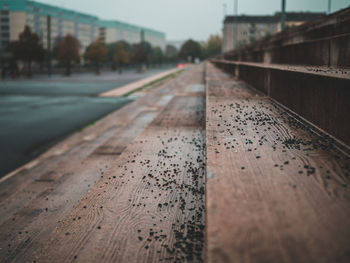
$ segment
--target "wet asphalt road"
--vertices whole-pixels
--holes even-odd
[[[100,93],[161,72],[167,69],[159,69],[157,70],[149,70],[145,73],[140,74],[133,71],[127,71],[120,75],[114,72],[103,73],[99,76],[88,73],[76,74],[70,77],[54,76],[50,78],[43,76],[30,80],[0,81],[0,177],[3,176],[36,157],[45,150],[73,132],[85,126],[130,102],[129,98],[100,98],[96,96]]]

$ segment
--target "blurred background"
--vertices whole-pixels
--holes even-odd
[[[262,1],[250,0],[179,0],[175,1],[163,0],[138,1],[134,0],[103,0],[97,1],[75,0],[40,0],[36,1],[22,0],[0,0],[0,167],[0,177],[37,156],[50,146],[73,132],[92,124],[98,119],[132,101],[131,97],[109,98],[98,97],[101,93],[147,77],[155,75],[175,67],[182,67],[190,63],[196,63],[220,54],[252,43],[257,40],[320,18],[349,6],[350,0],[266,0]]]

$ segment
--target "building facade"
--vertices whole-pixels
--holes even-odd
[[[102,20],[98,20],[99,33],[99,37],[100,41],[107,43],[111,43],[122,40],[125,40],[131,44],[138,43],[142,40],[151,43],[151,45],[155,47],[159,47],[164,51],[166,44],[165,38],[165,34],[154,30],[125,23],[118,21]]]
[[[260,38],[270,35],[274,34],[281,31],[281,14],[279,12],[272,16],[248,16],[244,15],[236,16],[226,16],[224,21],[223,34],[223,45],[222,49],[224,53],[225,52],[236,48],[242,45],[248,44]],[[291,13],[287,12],[285,22],[286,27],[292,27],[300,25],[306,22],[321,18],[327,14],[324,13],[308,13],[302,12],[298,13],[292,12]]]
[[[0,50],[4,50],[8,45],[12,41],[18,40],[19,35],[27,25],[39,36],[46,49],[50,43],[54,43],[58,37],[63,37],[70,34],[79,40],[81,47],[81,52],[83,52],[89,44],[98,39],[106,43],[110,43],[120,40],[124,40],[130,43],[136,43],[141,41],[141,31],[144,36],[145,41],[147,41],[153,46],[158,46],[165,49],[166,37],[164,33],[150,29],[116,21],[109,21],[101,20],[96,16],[86,14],[33,1],[25,0],[0,0]]]

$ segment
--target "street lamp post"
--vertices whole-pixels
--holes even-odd
[[[52,60],[51,55],[52,55],[51,52],[51,16],[47,16],[47,62],[48,72],[48,76],[51,76],[52,71],[51,58]]]
[[[238,0],[234,0],[234,34],[233,38],[234,37],[233,46],[234,50],[237,46],[238,42],[237,36],[238,38]]]
[[[332,13],[331,12],[331,0],[328,0],[328,14]]]
[[[282,0],[282,5],[281,20],[281,30],[284,31],[285,29],[285,17],[286,13],[285,15],[286,0]]]
[[[224,53],[225,52],[227,47],[226,46],[226,38],[225,25],[224,23],[223,34],[222,49],[222,53]],[[226,19],[227,13],[227,6],[224,2],[223,6],[223,10],[224,20]]]

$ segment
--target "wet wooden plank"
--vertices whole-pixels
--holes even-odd
[[[51,169],[60,162],[65,161],[70,159],[70,153],[74,150],[73,156],[78,152],[82,155],[85,155],[84,151],[74,151],[75,147],[79,147],[81,144],[88,143],[107,131],[113,127],[122,127],[129,123],[136,116],[145,110],[160,110],[169,102],[173,95],[168,92],[178,83],[174,80],[170,80],[166,84],[155,87],[151,87],[147,88],[147,96],[144,96],[116,111],[111,113],[102,119],[96,122],[95,125],[86,127],[81,131],[75,133],[50,149],[34,160],[6,176],[0,179],[0,203],[7,199],[12,195],[22,191],[31,183],[43,174],[49,172],[48,168]]]
[[[221,72],[208,64],[206,145],[207,143],[207,229],[208,262],[350,262],[350,228],[348,222],[350,214],[349,167],[349,156],[329,137],[315,133],[310,126],[287,112],[267,98],[261,97],[237,82],[231,81],[236,88],[235,93],[231,90],[221,91],[225,96],[216,96],[212,89],[218,89]],[[222,89],[231,89],[228,85],[223,85]]]
[[[107,130],[116,129],[126,123],[127,123],[145,109],[145,107],[135,107],[135,103],[132,103],[117,111],[112,113],[92,126],[87,127],[83,131],[78,132],[61,142],[33,161],[35,163],[29,168],[24,167],[20,170],[16,172],[11,177],[0,183],[0,203],[17,193],[21,192],[31,183],[43,174],[53,170],[55,166],[58,167],[62,166],[65,162],[73,157],[75,159],[79,158],[82,159],[86,157],[89,153],[81,150],[81,147],[86,147],[95,141],[93,140],[105,133],[111,135]]]
[[[118,156],[114,154],[100,154],[100,148],[103,149],[108,145],[113,145],[119,149],[125,149],[126,145],[132,141],[154,118],[159,113],[154,111],[147,111],[140,114],[130,123],[125,127],[120,129],[111,138],[98,148],[87,158],[71,167],[65,167],[65,173],[61,176],[59,180],[50,181],[50,188],[45,188],[34,198],[28,202],[11,217],[0,226],[0,247],[5,249],[0,250],[0,261],[23,261],[44,241],[55,228],[57,224],[74,206],[99,179],[104,176],[105,170],[115,162]],[[44,177],[44,182],[48,182],[51,177],[49,175]],[[44,187],[40,183],[39,186]]]
[[[0,214],[0,223],[4,222],[29,202],[37,197],[43,192],[50,189],[54,186],[55,182],[59,180],[62,176],[68,172],[70,167],[74,167],[78,163],[82,161],[90,154],[101,144],[110,138],[118,129],[115,127],[108,130],[93,140],[83,141],[78,145],[61,156],[52,159],[50,158],[46,161],[33,169],[31,172],[27,172],[24,176],[29,176],[25,180],[20,182],[17,179],[18,185],[14,188],[17,190],[12,193],[7,195],[0,204],[1,213]],[[8,187],[6,181],[1,187],[3,188]],[[42,168],[39,171],[38,168]]]
[[[167,86],[160,86],[152,90],[149,95],[145,96],[100,120],[93,126],[88,127],[81,132],[76,133],[67,139],[55,146],[46,153],[35,160],[36,164],[29,169],[20,170],[16,173],[6,180],[0,183],[0,224],[8,219],[18,210],[24,207],[28,202],[48,189],[52,188],[50,182],[45,182],[39,179],[47,174],[51,174],[53,180],[57,180],[72,167],[83,160],[97,148],[117,132],[118,128],[123,128],[135,119],[142,112],[154,111],[159,112],[171,99],[173,95],[168,93],[172,85],[171,83]],[[133,132],[131,130],[130,135],[132,137]],[[119,150],[125,147],[124,144]]]
[[[230,65],[243,65],[266,69],[274,69],[282,71],[287,71],[303,73],[307,73],[320,76],[326,76],[336,78],[341,78],[350,79],[350,70],[345,68],[332,68],[325,66],[303,65],[281,64],[275,64],[260,62],[251,62],[237,61],[223,60],[213,59],[213,63],[221,63]]]
[[[90,261],[107,262],[157,262],[162,260],[203,261],[204,197],[204,129],[205,101],[204,96],[176,96],[150,126],[127,147],[120,156],[115,164],[107,170],[105,174],[60,224],[45,244],[36,251],[34,259],[38,261],[65,262],[74,260],[82,262]],[[191,75],[184,75],[183,79],[178,82],[179,88],[193,81],[193,71]],[[173,114],[174,109],[179,109],[177,105],[181,105],[181,114]],[[174,121],[177,125],[172,125],[170,120]],[[201,70],[197,70],[196,72],[203,74]]]
[[[0,229],[1,234],[0,257],[5,261],[17,260],[22,261],[37,248],[54,229],[57,223],[77,202],[96,181],[110,164],[117,158],[119,154],[99,154],[100,150],[112,146],[119,151],[125,149],[126,145],[139,134],[173,97],[169,92],[174,86],[173,81],[169,81],[166,86],[162,85],[147,91],[145,95],[134,102],[100,120],[93,126],[87,128],[63,141],[38,158],[35,165],[29,170],[20,171],[7,180],[1,182],[0,186],[4,199],[2,203],[4,209],[1,214],[2,222]],[[109,136],[105,135],[107,129]]]
[[[51,159],[41,159],[48,171],[43,170],[40,177],[33,175],[30,183],[25,186],[25,192],[15,192],[15,198],[7,197],[10,201],[18,205],[7,214],[8,218],[0,227],[1,238],[0,247],[5,249],[0,250],[0,259],[6,261],[24,261],[39,245],[44,242],[60,220],[64,217],[99,178],[103,176],[104,171],[116,160],[121,152],[153,119],[174,96],[168,92],[174,87],[173,81],[169,81],[166,86],[159,86],[149,91],[141,98],[118,111],[111,114],[99,121],[95,125],[84,130],[79,138],[77,133],[48,151],[52,153],[69,144],[82,161],[76,162],[69,160],[70,156],[65,156],[66,160],[57,167]],[[118,125],[118,130],[113,132],[108,138],[99,143],[99,138],[95,135],[107,128]],[[81,149],[76,149],[76,144],[80,145],[84,138],[88,138],[89,143],[94,145],[88,152]],[[106,153],[105,149],[114,150]],[[85,159],[80,156],[90,155]],[[67,154],[63,150],[62,155]],[[10,206],[4,206],[9,210]]]

